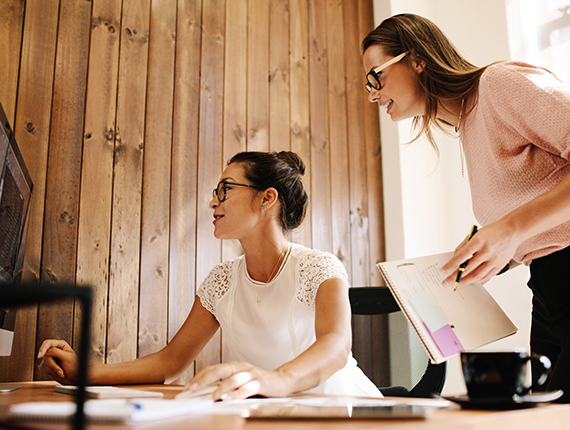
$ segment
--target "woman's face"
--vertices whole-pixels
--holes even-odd
[[[390,65],[384,69],[379,73],[380,91],[372,88],[369,94],[368,100],[372,103],[376,102],[385,109],[393,121],[397,122],[405,119],[423,115],[425,112],[425,101],[418,85],[417,80],[417,75],[422,72],[423,68],[422,64],[416,64],[415,59],[408,54],[400,61]],[[395,57],[385,55],[380,45],[373,45],[364,52],[363,59],[364,69],[366,73],[382,65]],[[413,67],[408,66],[410,61]]]
[[[255,230],[261,218],[261,207],[262,193],[257,189],[245,186],[226,184],[226,195],[224,201],[220,202],[218,197],[214,196],[210,202],[210,206],[214,211],[214,236],[219,239],[236,239],[240,240],[244,235]],[[245,177],[245,171],[241,163],[232,163],[223,171],[220,181],[226,181],[244,184],[251,184]]]

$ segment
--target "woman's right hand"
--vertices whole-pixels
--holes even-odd
[[[37,357],[40,361],[39,368],[45,373],[61,384],[66,385],[72,385],[77,383],[78,363],[76,354],[69,344],[63,340],[45,340],[40,347],[38,353]]]

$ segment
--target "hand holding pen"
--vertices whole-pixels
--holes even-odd
[[[468,261],[468,259],[461,264],[459,268],[454,287],[454,291],[456,290],[460,282],[463,273],[467,265]],[[467,239],[467,241],[469,241],[477,231],[477,229],[478,229],[476,225],[473,225],[470,233]]]

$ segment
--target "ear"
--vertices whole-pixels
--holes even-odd
[[[418,75],[422,73],[424,70],[426,65],[426,61],[421,58],[414,50],[412,50],[410,62],[411,62],[413,69]]]
[[[267,210],[274,206],[278,201],[278,193],[276,189],[274,188],[269,188],[263,191],[262,202],[262,208],[266,210]]]

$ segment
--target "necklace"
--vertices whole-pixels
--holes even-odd
[[[455,127],[455,132],[458,133],[460,126],[463,113],[464,107],[464,99],[462,99],[461,104],[458,121],[457,125]]]
[[[278,272],[279,267],[280,268],[289,249],[289,243],[282,251],[271,273],[266,282],[267,283],[271,282],[271,281]],[[258,290],[257,295],[257,301],[258,307],[261,307],[261,296]]]
[[[269,283],[273,278],[276,274],[277,270],[280,266],[285,255],[289,247],[289,245],[287,245],[282,251],[277,261],[275,266],[274,266],[273,270],[267,280],[267,283]]]

